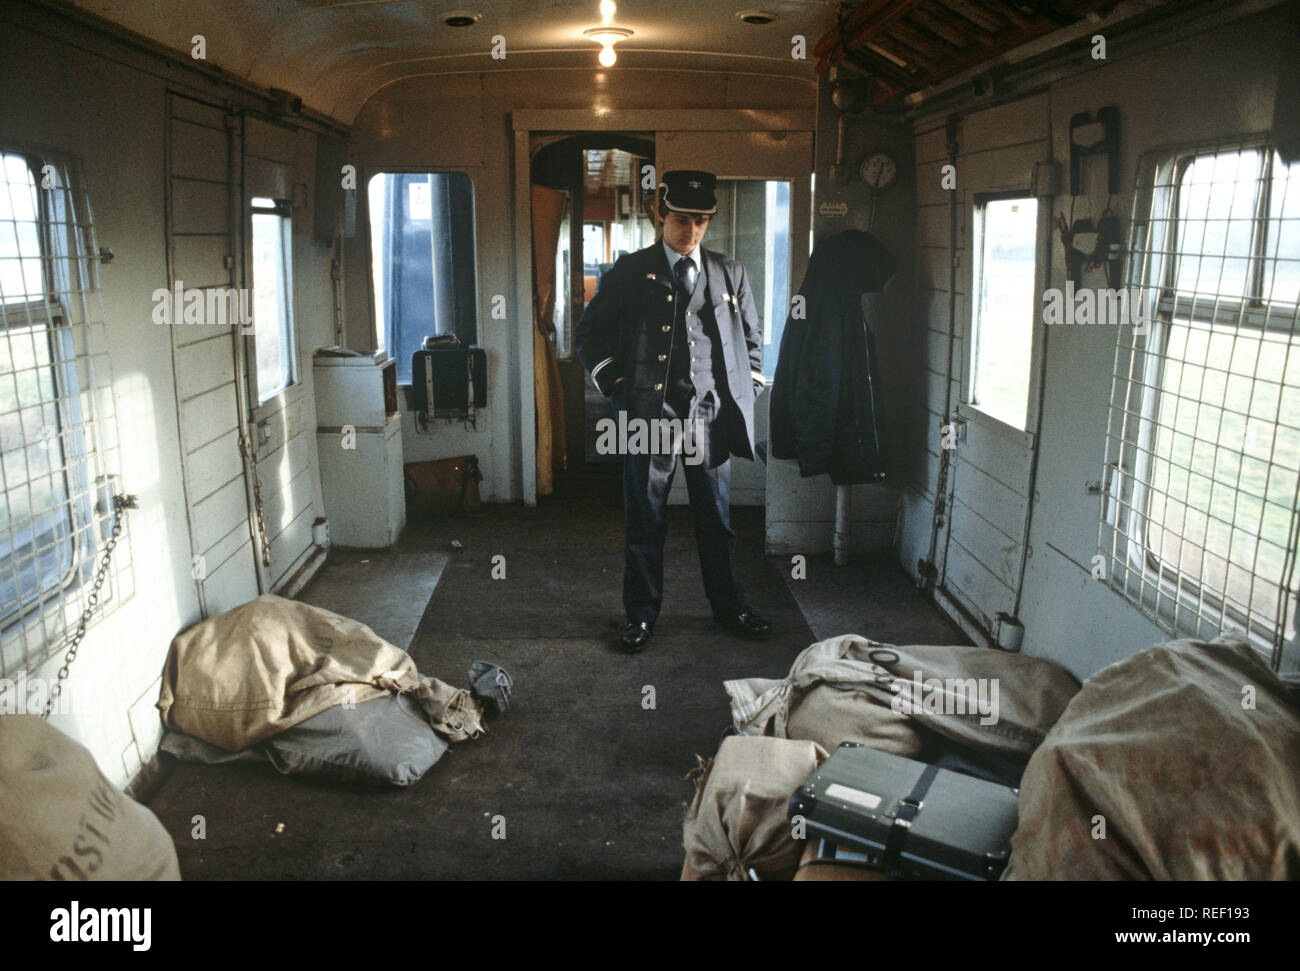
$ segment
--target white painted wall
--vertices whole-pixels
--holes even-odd
[[[1098,499],[1085,493],[1085,482],[1100,479],[1116,334],[1106,327],[1042,328],[1047,332],[1043,378],[1046,389],[1041,428],[1038,476],[1033,490],[1028,562],[1019,611],[1025,626],[1024,652],[1055,661],[1080,678],[1169,636],[1102,583],[1090,579],[1090,562],[1097,545]],[[1034,130],[1008,135],[1008,125],[1022,125],[1014,107],[971,113],[959,124],[958,139],[962,145],[1024,143],[1036,154],[1043,138],[1057,162],[1068,163],[1068,127],[1071,114],[1113,104],[1121,109],[1121,192],[1113,207],[1128,229],[1131,213],[1131,189],[1140,153],[1157,147],[1269,130],[1279,69],[1280,15],[1271,12],[1244,19],[1142,54],[1127,54],[1123,43],[1110,43],[1108,57],[1023,99],[1028,106],[1047,98],[1046,121]],[[917,244],[917,301],[914,310],[913,376],[907,416],[908,455],[900,561],[910,573],[927,550],[938,459],[933,425],[942,409],[943,377],[947,348],[947,212],[942,199],[920,198]],[[943,118],[930,118],[917,126],[916,167],[918,184],[931,182],[944,153]],[[1103,164],[1090,165],[1084,194],[1075,203],[1075,216],[1098,215],[1106,204]],[[1063,286],[1064,268],[1059,240],[1053,237],[1048,286]],[[970,305],[963,292],[958,299],[958,363]],[[1053,200],[1054,212],[1069,211],[1067,163],[1061,193]],[[974,511],[991,518],[988,507]]]
[[[113,249],[115,261],[102,267],[102,294],[113,372],[124,489],[139,496],[140,508],[129,514],[128,540],[118,546],[118,556],[130,552],[132,588],[111,613],[92,625],[71,672],[68,691],[75,709],[51,721],[89,748],[107,777],[124,785],[156,751],[162,728],[155,706],[161,669],[172,636],[200,619],[200,603],[191,573],[191,547],[176,402],[200,375],[220,386],[224,378],[199,362],[178,377],[172,361],[172,333],[151,321],[153,291],[170,286],[166,247],[166,93],[169,87],[199,95],[254,100],[250,96],[93,32],[60,24],[44,13],[21,12],[18,23],[0,22],[0,142],[51,147],[82,159],[99,245]],[[272,577],[282,576],[303,551],[295,511],[320,507],[310,383],[310,354],[332,336],[329,252],[310,240],[311,215],[308,209],[294,217],[295,313],[302,387],[295,392],[296,408],[264,451],[262,471],[268,494],[268,524],[274,531]],[[284,149],[295,164],[297,181],[314,181],[314,135],[287,133]],[[205,474],[228,481],[242,467],[238,449],[229,443],[223,454],[212,457]],[[28,676],[53,678],[59,662],[51,660]],[[247,557],[238,586],[255,593]],[[204,409],[195,406],[194,426],[201,430]]]

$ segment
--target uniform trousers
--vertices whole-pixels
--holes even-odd
[[[746,608],[734,565],[735,535],[730,524],[730,451],[719,448],[725,440],[717,390],[709,389],[702,398],[694,394],[688,408],[676,407],[665,398],[662,417],[669,419],[685,418],[698,420],[707,433],[700,436],[690,460],[676,450],[667,454],[625,454],[623,460],[625,536],[624,603],[627,621],[654,623],[660,611],[663,592],[663,553],[667,530],[666,511],[669,492],[679,461],[684,468],[705,591],[715,615],[734,616]],[[617,406],[624,406],[624,391],[615,395]]]

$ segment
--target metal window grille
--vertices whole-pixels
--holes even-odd
[[[75,161],[40,152],[0,151],[0,679],[31,671],[66,645],[86,607],[100,554],[111,530],[119,450],[105,323],[98,277],[99,262],[89,207]],[[123,529],[92,622],[133,593],[129,534]]]
[[[1128,280],[1131,319],[1119,328],[1107,434],[1105,484],[1099,541],[1111,585],[1171,634],[1206,638],[1229,632],[1243,633],[1279,669],[1285,644],[1294,641],[1296,622],[1296,550],[1300,535],[1300,347],[1297,323],[1300,300],[1300,163],[1286,164],[1264,137],[1160,154],[1143,160],[1135,189]]]

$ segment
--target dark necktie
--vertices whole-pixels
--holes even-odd
[[[685,296],[689,298],[693,292],[695,280],[696,268],[693,260],[688,257],[681,257],[677,262],[674,269],[678,282]]]

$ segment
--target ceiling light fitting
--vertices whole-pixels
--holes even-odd
[[[611,67],[615,64],[617,57],[613,46],[618,42],[625,40],[633,35],[633,30],[619,27],[602,26],[588,29],[583,32],[587,38],[601,45],[601,49],[598,59],[600,64],[605,67]]]

